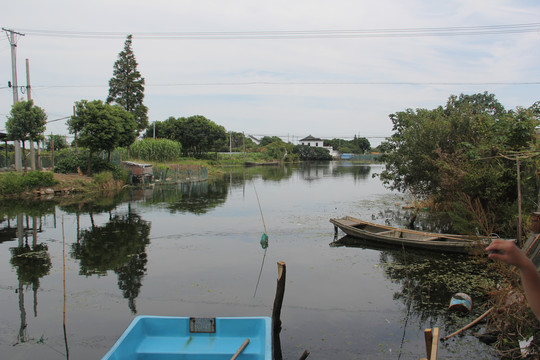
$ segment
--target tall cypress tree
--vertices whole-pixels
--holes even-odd
[[[137,69],[137,63],[132,48],[132,36],[130,33],[126,39],[123,51],[119,52],[118,59],[114,65],[113,77],[109,80],[109,93],[107,100],[107,104],[116,103],[132,114],[137,122],[137,128],[139,131],[145,129],[148,124],[147,107],[143,105],[145,80]]]

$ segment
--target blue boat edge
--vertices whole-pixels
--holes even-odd
[[[182,320],[189,322],[191,317],[168,316],[150,315],[137,315],[131,322],[114,344],[104,356],[101,360],[111,360],[120,359],[123,357],[118,357],[117,353],[130,334],[136,329],[140,322],[148,320]],[[264,353],[261,353],[261,359],[272,359],[272,319],[267,316],[255,316],[251,317],[215,317],[216,322],[235,320],[241,321],[248,320],[260,321],[264,323],[264,337],[259,340],[264,342]]]

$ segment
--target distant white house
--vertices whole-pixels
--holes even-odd
[[[330,155],[334,157],[339,157],[339,153],[336,151],[330,146],[324,146],[324,139],[314,137],[311,135],[299,140],[299,144],[302,145],[310,146],[315,147],[319,147],[327,149],[330,151]]]
[[[300,140],[299,141],[300,145],[303,145],[317,147],[323,147],[323,143],[324,143],[323,139],[312,137],[314,136],[310,135]]]

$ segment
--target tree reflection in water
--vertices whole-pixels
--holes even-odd
[[[25,285],[32,285],[32,288],[36,290],[39,289],[40,283],[40,279],[46,275],[48,275],[51,267],[51,261],[48,252],[48,248],[46,244],[37,244],[32,247],[27,243],[21,247],[15,247],[10,249],[12,254],[11,264],[17,269],[17,275],[19,280]]]
[[[111,216],[110,220],[103,226],[93,226],[88,229],[81,231],[78,242],[72,245],[72,256],[80,261],[80,268],[79,273],[86,276],[97,275],[106,275],[107,271],[113,270],[118,276],[118,285],[124,296],[129,302],[129,306],[132,312],[136,313],[135,300],[139,294],[146,268],[147,260],[146,247],[149,243],[150,224],[135,213],[129,212],[128,214]]]
[[[12,256],[10,262],[16,269],[18,281],[19,285],[17,291],[19,297],[20,325],[18,336],[17,335],[18,342],[23,343],[27,341],[26,330],[27,325],[26,318],[26,310],[24,304],[24,286],[32,286],[34,298],[34,316],[37,317],[37,292],[40,286],[40,279],[49,274],[52,265],[47,245],[37,243],[37,235],[38,231],[37,218],[33,216],[32,228],[29,227],[28,217],[26,217],[27,227],[24,226],[24,217],[22,213],[17,215],[17,228],[16,232],[19,242],[18,247],[9,248]],[[30,232],[32,235],[32,245],[30,246],[28,236]]]
[[[204,182],[156,186],[152,192],[151,196],[146,199],[146,204],[160,204],[166,208],[172,213],[183,213],[204,214],[213,209],[225,203],[229,187],[227,183],[223,181],[202,181]]]
[[[346,236],[330,244],[333,246],[344,246],[371,249],[380,251],[379,262],[385,276],[393,283],[399,285],[399,290],[394,293],[393,298],[401,302],[409,309],[408,316],[416,318],[419,323],[429,322],[429,327],[438,326],[448,332],[452,332],[469,322],[471,318],[475,318],[486,310],[484,306],[486,289],[494,289],[498,280],[494,274],[488,274],[488,269],[485,258],[458,254],[444,254],[436,252],[413,250],[406,248],[387,246],[364,240]],[[448,308],[452,295],[459,292],[466,293],[472,297],[475,305],[471,313],[466,316],[453,312],[449,312]]]

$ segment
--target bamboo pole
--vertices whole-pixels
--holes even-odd
[[[436,327],[433,329],[433,333],[431,351],[429,356],[429,360],[437,360],[438,345],[439,335],[439,329],[440,328]]]
[[[237,358],[247,346],[248,345],[250,341],[248,337],[233,356],[232,356],[230,360],[236,360]]]
[[[464,327],[453,333],[443,338],[441,338],[441,341],[444,341],[470,328],[475,325],[479,322],[491,312],[494,308],[494,307],[489,308],[486,312],[470,323]]]
[[[522,241],[522,198],[521,185],[520,164],[519,157],[516,158],[517,176],[518,200],[518,228],[517,237],[518,245],[520,248],[523,246]]]
[[[272,316],[272,335],[273,341],[272,346],[273,360],[282,360],[282,353],[280,340],[281,324],[280,316],[284,295],[285,290],[286,270],[286,266],[285,262],[280,261],[277,263],[278,269],[277,286],[275,298],[273,307]]]
[[[66,359],[70,360],[69,359],[69,350],[67,338],[66,323],[66,282],[65,271],[66,267],[65,262],[65,243],[64,220],[64,216],[62,216],[62,244],[63,266],[63,330],[65,346],[66,354]]]

